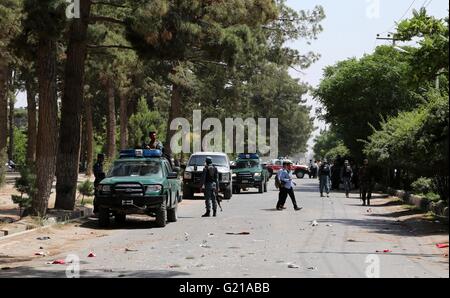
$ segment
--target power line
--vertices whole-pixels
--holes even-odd
[[[401,21],[406,16],[417,0],[413,0],[409,7],[408,8],[402,16],[397,22],[394,22],[394,25],[393,25],[388,29],[385,31],[379,34],[382,34],[387,33],[395,27],[397,23]],[[424,0],[427,1],[428,1],[428,0]],[[430,0],[431,1],[433,0]]]

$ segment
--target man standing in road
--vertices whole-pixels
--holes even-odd
[[[363,165],[359,170],[359,182],[361,198],[363,202],[363,206],[366,206],[366,199],[367,201],[367,205],[371,206],[370,205],[370,202],[372,194],[373,176],[369,163],[368,159],[364,159]]]
[[[206,213],[201,217],[210,217],[211,205],[213,210],[213,216],[216,217],[217,215],[217,194],[219,191],[219,176],[217,168],[213,164],[212,158],[207,156],[204,169],[202,175],[201,184],[202,182],[202,188],[204,191],[206,209]]]
[[[104,154],[98,154],[97,157],[97,161],[94,165],[93,168],[94,178],[95,176],[94,185],[94,191],[97,192],[97,189],[100,183],[106,176],[103,167],[105,157]],[[98,212],[98,207],[94,198],[94,208],[93,212],[96,213]]]
[[[320,196],[324,198],[324,190],[326,193],[328,198],[329,196],[330,190],[331,170],[327,160],[324,160],[321,164],[319,170],[319,176]]]
[[[341,169],[340,177],[343,184],[344,184],[345,194],[346,192],[346,197],[349,198],[349,193],[351,189],[351,184],[353,173],[353,171],[350,165],[348,160],[345,160],[344,165]]]
[[[293,186],[297,185],[292,181],[291,172],[291,163],[286,160],[283,164],[283,169],[278,173],[280,184],[281,182],[279,199],[277,203],[276,209],[280,211],[284,209],[284,205],[286,201],[288,194],[292,201],[294,208],[297,212],[303,208],[298,207],[295,196]]]

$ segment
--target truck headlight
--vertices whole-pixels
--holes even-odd
[[[192,178],[192,173],[190,172],[185,172],[184,175],[184,179],[189,180],[193,179]]]
[[[160,192],[162,190],[162,186],[160,185],[148,185],[145,187],[145,191],[146,193],[153,192]]]
[[[232,178],[236,178],[237,176],[236,172],[235,174],[234,172],[232,175]]]
[[[261,177],[261,173],[256,173],[255,172],[254,177]]]
[[[101,192],[108,193],[112,192],[111,191],[111,185],[101,185],[100,188]]]
[[[230,180],[230,173],[225,173],[221,175],[222,181],[226,182]]]

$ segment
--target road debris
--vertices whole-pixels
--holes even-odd
[[[188,241],[189,240],[189,236],[191,236],[186,232],[184,233],[185,237],[185,241]]]
[[[308,270],[315,270],[318,268],[314,267],[307,267]]]
[[[137,252],[138,250],[137,249],[133,249],[125,248],[125,252]]]
[[[347,242],[358,242],[356,240],[352,239],[347,239]]]
[[[436,247],[441,249],[446,248],[450,247],[449,246],[449,244],[436,244]]]
[[[46,252],[37,252],[33,255],[40,256],[44,256],[44,257],[48,255],[48,253]]]
[[[96,254],[92,252],[91,251],[88,255],[89,259],[90,258],[96,257]]]
[[[238,233],[228,232],[225,234],[230,235],[250,235],[250,232],[240,232]]]
[[[376,253],[391,253],[392,251],[388,249],[386,249],[382,251],[377,250]]]
[[[313,226],[318,226],[319,225],[317,221],[315,220],[314,219],[311,223],[312,226],[315,227]]]
[[[59,259],[60,260],[56,260],[49,262],[45,263],[47,264],[53,264],[64,265],[66,264],[65,260]]]
[[[300,267],[298,265],[294,264],[288,264],[288,268],[294,269],[298,269]]]
[[[42,241],[50,240],[51,238],[47,236],[43,237],[39,237],[35,239]]]
[[[328,227],[333,227],[333,225],[329,224],[325,225]]]

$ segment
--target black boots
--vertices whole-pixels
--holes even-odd
[[[211,215],[209,210],[203,215],[201,216],[203,217],[210,217]],[[217,210],[213,210],[213,217],[216,217],[217,215]]]

